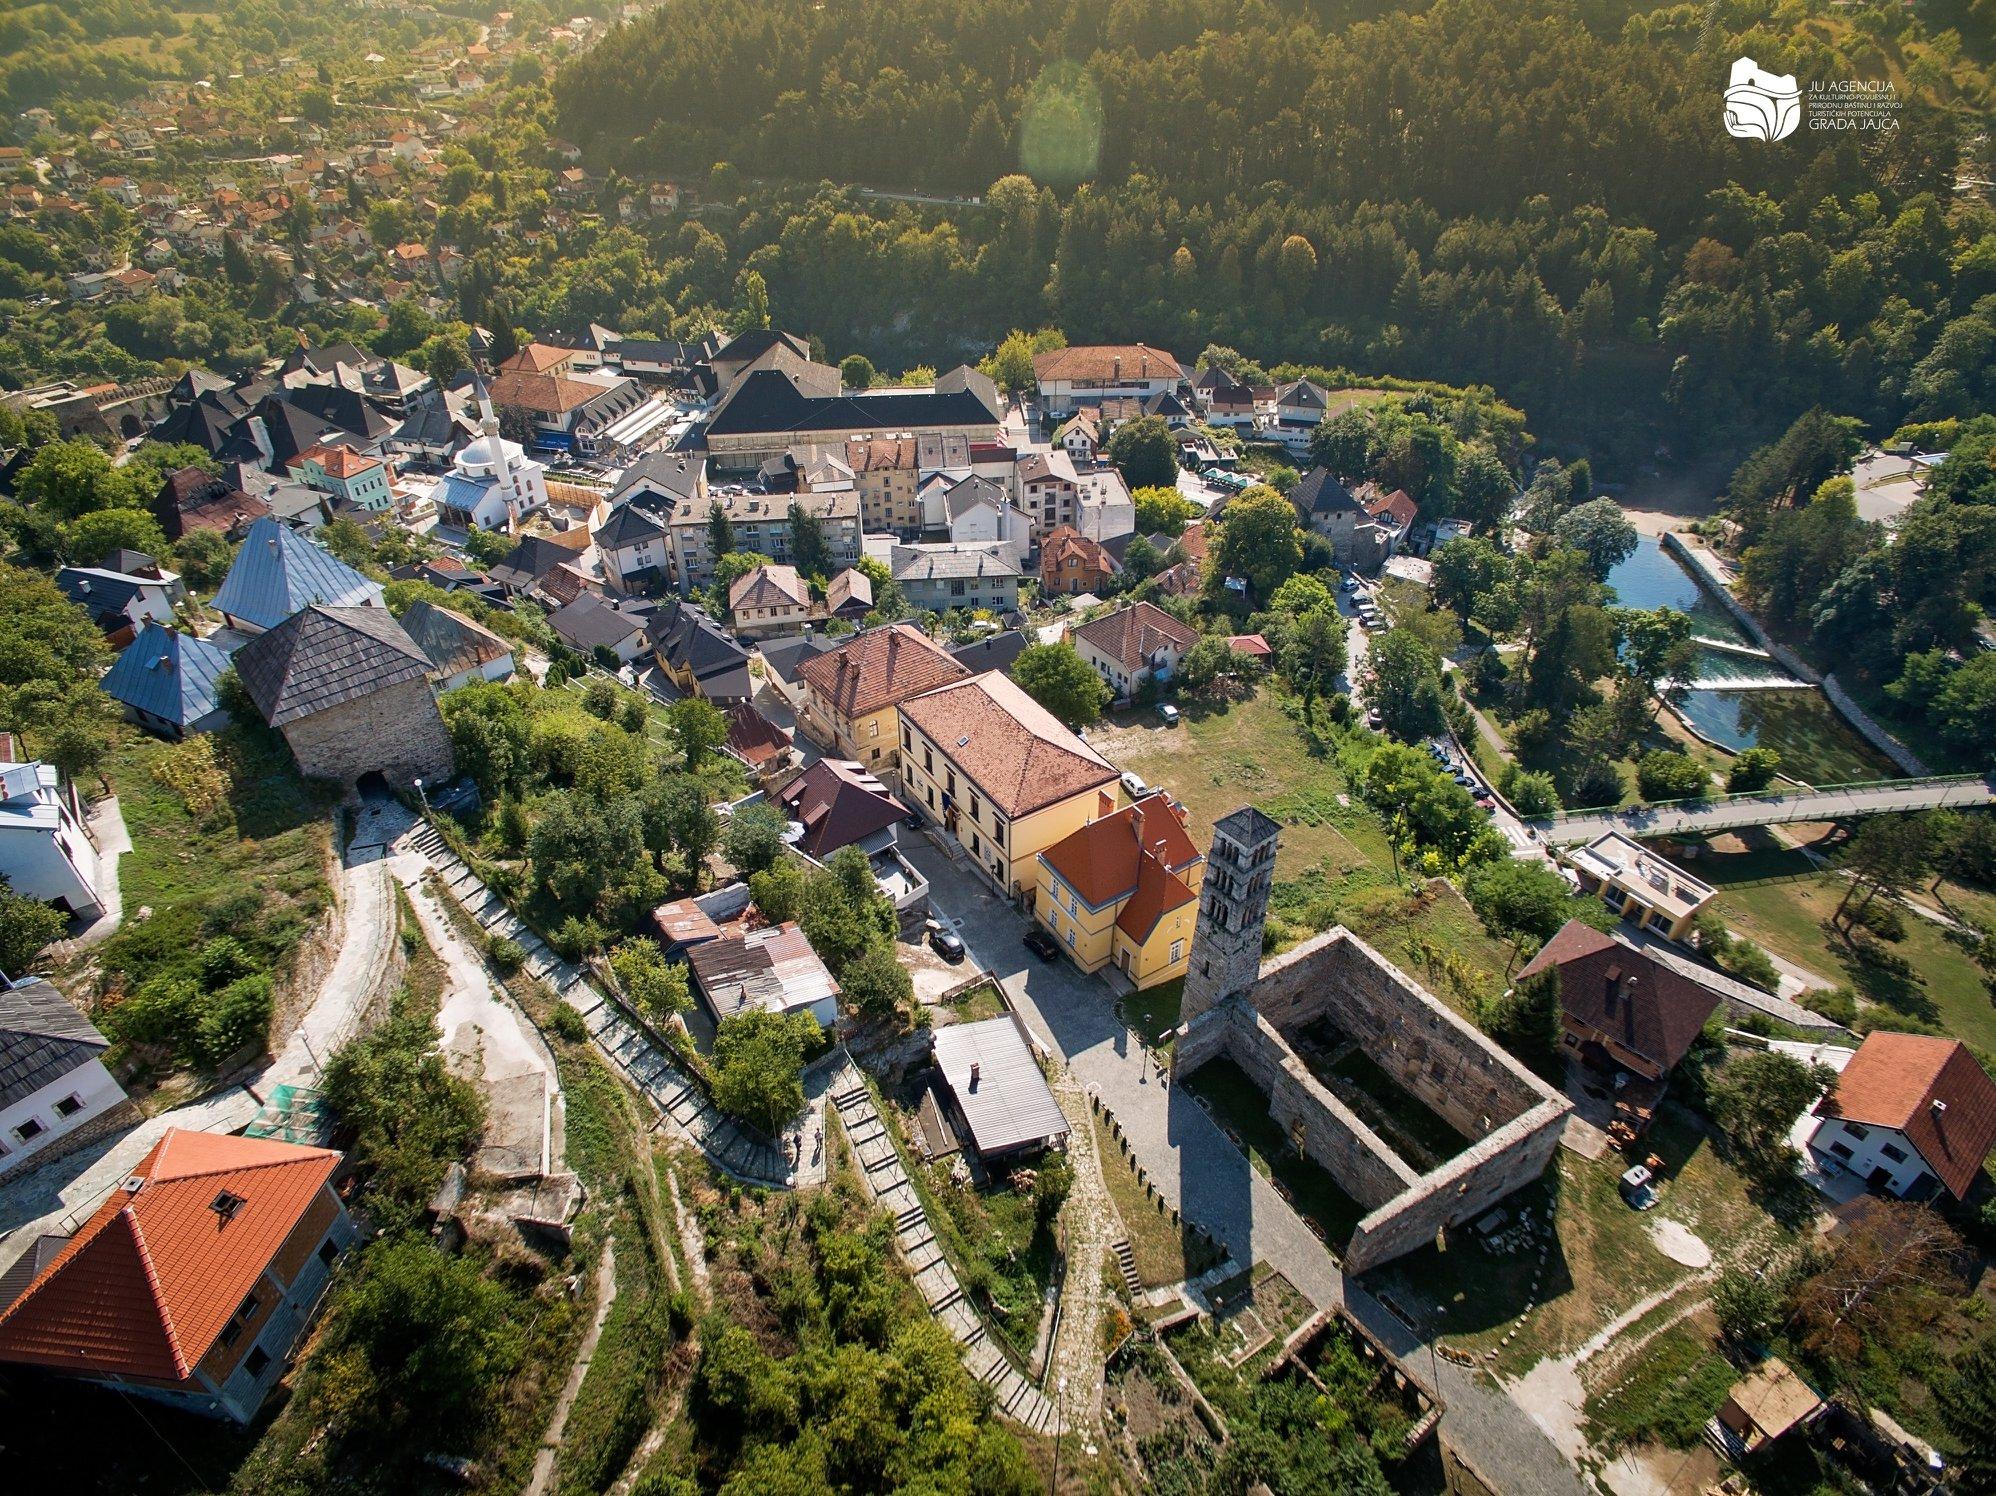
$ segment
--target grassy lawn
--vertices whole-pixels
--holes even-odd
[[[1123,1019],[1153,1048],[1169,1049],[1168,1037],[1178,1024],[1185,978],[1181,977],[1129,995],[1121,1001],[1120,1008]]]
[[[1649,1235],[1654,1220],[1676,1220],[1700,1237],[1718,1258],[1738,1254],[1757,1256],[1761,1248],[1786,1236],[1734,1165],[1722,1158],[1700,1120],[1679,1104],[1667,1103],[1645,1141],[1666,1163],[1660,1204],[1653,1212],[1637,1213],[1621,1201],[1616,1182],[1625,1161],[1613,1152],[1594,1162],[1562,1150],[1549,1174],[1505,1203],[1508,1210],[1528,1210],[1542,1222],[1550,1208],[1556,1239],[1535,1296],[1536,1247],[1506,1254],[1490,1251],[1463,1232],[1453,1233],[1443,1249],[1427,1248],[1382,1270],[1379,1283],[1402,1308],[1419,1309],[1449,1342],[1479,1356],[1496,1346],[1521,1313],[1526,1317],[1492,1366],[1502,1374],[1517,1375],[1545,1357],[1567,1354],[1651,1293],[1687,1281],[1695,1272],[1660,1253]]]
[[[1099,1120],[1091,1117],[1105,1185],[1123,1223],[1124,1233],[1130,1242],[1138,1276],[1148,1288],[1178,1283],[1206,1269],[1214,1259],[1212,1251],[1172,1223],[1137,1179],[1134,1166]]]
[[[1843,878],[1815,867],[1802,851],[1776,846],[1770,838],[1756,838],[1757,844],[1745,851],[1709,852],[1692,863],[1695,873],[1720,889],[1716,907],[1734,930],[1775,954],[1888,1007],[1918,1019],[1985,1052],[1996,1053],[1996,1012],[1974,961],[1937,926],[1910,913],[1903,916],[1904,939],[1888,942],[1865,938],[1855,945],[1824,928],[1849,886]],[[1963,890],[1967,903],[1958,906],[1973,914],[1974,892]]]
[[[976,1022],[1000,1016],[1009,1010],[1002,993],[994,982],[985,981],[958,994],[940,1007],[949,1014],[952,1022]]]
[[[1268,1097],[1233,1061],[1222,1059],[1205,1064],[1182,1082],[1185,1088],[1208,1103],[1215,1120],[1232,1135],[1257,1170],[1270,1179],[1334,1251],[1341,1250],[1366,1210],[1339,1187],[1330,1174],[1316,1163],[1298,1156],[1268,1110]]]
[[[1700,1439],[1705,1422],[1714,1415],[1740,1374],[1718,1351],[1712,1334],[1699,1314],[1659,1332],[1646,1343],[1632,1365],[1621,1368],[1615,1384],[1589,1395],[1584,1408],[1598,1442],[1614,1447],[1655,1441],[1677,1448],[1690,1448]]]
[[[1268,927],[1277,952],[1336,924],[1343,923],[1467,1015],[1480,999],[1500,993],[1514,952],[1489,936],[1458,893],[1445,883],[1398,885],[1386,831],[1377,815],[1352,792],[1336,762],[1312,749],[1279,698],[1266,691],[1223,709],[1192,703],[1180,728],[1164,729],[1139,719],[1094,730],[1090,740],[1110,761],[1168,789],[1188,809],[1193,843],[1208,846],[1214,821],[1248,803],[1282,823]],[[1124,1006],[1129,1021],[1143,1028],[1145,993]]]

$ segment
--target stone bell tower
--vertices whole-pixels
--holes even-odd
[[[1242,807],[1216,823],[1201,890],[1199,911],[1180,1010],[1180,1024],[1190,1023],[1226,997],[1247,992],[1259,976],[1265,923],[1279,831],[1278,823],[1251,807]]]

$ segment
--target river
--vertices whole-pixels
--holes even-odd
[[[1668,608],[1691,616],[1694,636],[1701,641],[1690,686],[1674,702],[1681,716],[1706,738],[1732,751],[1763,745],[1780,753],[1782,773],[1817,786],[1889,778],[1896,772],[1841,717],[1820,690],[1793,677],[1750,641],[1723,606],[1654,537],[1642,536],[1634,553],[1610,572],[1607,579],[1621,606],[1646,609]]]

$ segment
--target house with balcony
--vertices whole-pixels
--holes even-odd
[[[1063,418],[1084,406],[1099,407],[1110,400],[1131,399],[1141,402],[1160,394],[1174,392],[1184,379],[1183,369],[1172,353],[1140,343],[1125,345],[1077,346],[1043,352],[1034,356],[1034,374],[1042,410],[1049,417]]]
[[[44,762],[21,761],[13,734],[0,732],[0,871],[17,895],[48,902],[76,916],[93,919],[101,913],[99,853],[87,830],[84,806],[73,785],[64,784],[56,768]]]
[[[1996,1142],[1996,1086],[1960,1040],[1880,1030],[1867,1035],[1813,1111],[1816,1124],[1805,1145],[1813,1161],[1861,1180],[1867,1187],[1902,1198],[1928,1200],[1944,1190],[1958,1200],[1966,1197],[1981,1175],[1983,1164]]]

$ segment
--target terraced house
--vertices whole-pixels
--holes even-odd
[[[1111,964],[1141,990],[1183,976],[1187,971],[1205,859],[1186,832],[1184,813],[1161,791],[1132,804],[1099,816],[1038,855],[1040,878],[1034,913],[1082,969],[1093,973]]]
[[[1118,771],[1002,673],[992,670],[901,702],[899,740],[904,800],[938,823],[969,853],[979,871],[1009,898],[1030,900],[1039,886],[1039,855],[1099,815],[1114,811],[1119,797]]]

